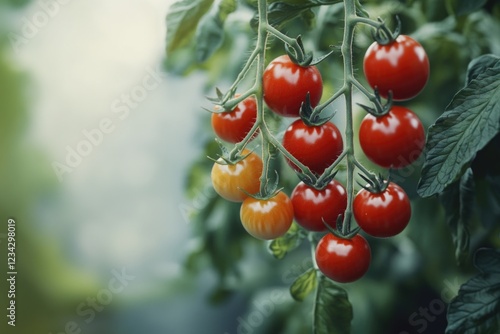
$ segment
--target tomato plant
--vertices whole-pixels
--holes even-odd
[[[220,196],[230,201],[237,202],[241,202],[248,197],[247,193],[251,194],[258,193],[260,186],[260,177],[263,167],[262,159],[255,153],[244,149],[241,154],[244,158],[234,163],[226,162],[221,158],[214,162],[211,172],[211,178],[214,189]]]
[[[316,263],[323,274],[336,282],[345,283],[356,281],[365,275],[369,268],[371,260],[371,250],[369,245],[365,238],[358,234],[351,239],[340,238],[332,234],[326,234],[319,242],[316,249],[315,256]]]
[[[330,166],[341,154],[343,150],[343,141],[341,133],[334,123],[328,122],[319,126],[309,126],[299,119],[293,122],[286,130],[283,137],[283,145],[288,152],[306,166],[314,173],[318,174],[322,174],[326,168]],[[288,159],[287,162],[292,168],[299,171],[299,167]]]
[[[366,78],[372,88],[377,88],[382,97],[387,97],[391,91],[394,100],[407,100],[413,98],[421,92],[428,80],[430,67],[428,57],[425,50],[422,45],[409,36],[403,35],[399,35],[395,40],[385,45],[381,45],[379,42],[375,41],[367,50],[364,57],[363,68]]]
[[[240,211],[240,218],[243,226],[249,234],[259,239],[268,240],[277,238],[285,234],[291,226],[293,219],[293,208],[291,200],[284,192],[280,191],[274,196],[268,199],[261,199],[249,197],[243,201]]]
[[[338,180],[333,180],[322,189],[317,189],[311,186],[301,182],[295,187],[291,195],[291,200],[293,205],[296,222],[309,231],[327,231],[325,224],[335,227],[338,217],[342,217],[347,206],[347,193],[345,188]]]
[[[409,222],[411,217],[411,206],[410,201],[405,191],[398,185],[393,182],[389,182],[383,190],[378,191],[371,189],[361,189],[354,198],[353,209],[354,218],[363,231],[372,236],[384,238],[394,236],[400,233],[405,229]]]
[[[282,55],[271,61],[265,70],[263,76],[263,96],[264,100],[270,109],[281,116],[292,117],[299,117],[299,111],[309,93],[310,103],[313,108],[319,103],[322,95],[323,87],[322,77],[318,69],[314,66],[301,66],[293,62],[288,55]]]
[[[212,113],[211,120],[212,127],[216,135],[223,140],[230,143],[237,143],[243,140],[248,133],[252,128],[256,120],[257,115],[256,106],[256,102],[254,97],[249,97],[241,102],[232,110],[225,112],[221,112],[220,108],[216,108],[216,112]]]
[[[408,108],[401,106],[393,106],[386,115],[379,116],[375,116],[371,114],[367,114],[362,121],[359,130],[359,139],[362,150],[369,159],[380,166],[387,168],[402,168],[412,163],[420,157],[425,144],[425,133],[423,125],[417,115]]]
[[[498,290],[486,281],[465,283],[465,278],[474,275],[473,260],[481,272],[478,277],[483,278],[495,271],[493,263],[500,263],[496,250],[500,202],[498,164],[492,163],[500,134],[500,110],[497,97],[500,77],[499,43],[489,35],[500,28],[500,6],[493,1],[364,1],[264,0],[246,1],[241,7],[254,14],[248,25],[226,19],[241,8],[232,0],[218,2],[181,0],[172,15],[167,50],[178,50],[167,61],[167,65],[181,73],[197,68],[208,71],[211,85],[231,79],[227,89],[216,88],[209,101],[225,110],[231,110],[246,98],[255,96],[257,117],[250,130],[237,142],[220,148],[222,158],[232,161],[246,149],[261,149],[262,169],[259,187],[247,201],[265,203],[272,201],[278,189],[290,194],[296,223],[263,247],[284,265],[269,262],[267,286],[262,279],[256,285],[268,290],[281,282],[287,285],[294,300],[306,302],[301,305],[283,306],[290,319],[302,318],[312,310],[312,324],[290,321],[277,313],[268,317],[273,324],[257,329],[267,333],[284,332],[288,334],[349,332],[392,333],[428,332],[458,334],[477,313],[482,317],[474,334],[485,332],[498,320],[498,314],[475,305],[500,304],[479,293],[484,289]],[[219,297],[247,278],[231,274],[256,257],[244,257],[247,237],[263,238],[249,228],[247,234],[234,231],[234,207],[229,205],[224,216],[218,199],[209,202],[198,216],[199,233],[220,276]],[[442,273],[448,273],[468,287],[479,287],[470,297],[457,288],[448,295],[459,298],[444,300],[438,290],[449,277]],[[221,230],[207,232],[204,223],[207,219],[220,221]],[[430,301],[435,312],[431,319],[417,312]],[[368,303],[381,311],[376,314],[353,311]],[[205,155],[217,156],[216,145],[207,144]],[[400,308],[397,301],[402,299],[411,301],[410,310]],[[368,183],[367,190],[356,191],[360,179]],[[356,289],[340,284],[364,277],[356,283]],[[353,249],[362,249],[358,256],[343,256]],[[260,222],[273,221],[274,215],[262,215]],[[362,234],[375,237],[369,247]],[[183,38],[188,30],[195,41]],[[355,105],[361,105],[368,115],[359,112]],[[489,251],[478,252],[479,246],[488,247]],[[213,246],[216,238],[224,247]],[[242,50],[241,45],[251,46],[252,50]],[[403,236],[388,239],[404,230]],[[188,54],[197,55],[190,61],[186,59]],[[364,158],[374,163],[366,167]],[[228,248],[234,256],[226,258]],[[194,21],[196,32],[189,28]],[[374,261],[370,266],[371,248]],[[432,268],[442,268],[438,274]]]

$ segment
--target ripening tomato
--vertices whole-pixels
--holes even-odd
[[[319,126],[307,126],[300,118],[291,124],[284,133],[283,141],[283,145],[288,152],[303,164],[311,169],[311,171],[319,175],[339,157],[343,150],[343,141],[342,136],[338,128],[333,123],[329,122]],[[287,163],[295,170],[300,171],[300,168],[287,159]]]
[[[358,234],[350,239],[343,239],[328,232],[318,243],[315,254],[316,263],[321,272],[327,277],[339,283],[346,283],[355,281],[362,277],[367,271],[369,267],[371,259],[371,250],[368,243],[365,238]]]
[[[363,66],[365,77],[372,88],[377,88],[382,97],[387,98],[389,90],[392,91],[394,100],[407,100],[412,98],[419,94],[427,83],[429,76],[429,62],[427,54],[422,45],[410,37],[405,35],[399,35],[394,42],[385,45],[381,45],[375,42],[368,48],[365,54]]]
[[[256,100],[252,95],[241,102],[231,111],[219,113],[212,113],[211,120],[212,127],[217,136],[223,140],[230,143],[237,143],[243,140],[256,122],[257,112]],[[234,96],[238,98],[238,95]]]
[[[240,154],[244,156],[249,154],[246,158],[234,164],[222,164],[215,162],[212,168],[211,177],[212,183],[215,190],[219,195],[227,200],[235,202],[243,202],[248,196],[242,189],[251,194],[257,193],[260,189],[260,178],[263,168],[263,163],[261,159],[257,154],[246,149]],[[219,159],[218,162],[224,163],[222,159]]]
[[[417,115],[407,108],[400,106],[393,106],[389,112],[385,115],[376,117],[368,113],[362,120],[359,131],[359,139],[362,150],[369,159],[378,165],[385,168],[402,168],[412,163],[419,158],[425,145],[425,133],[423,125]]]
[[[390,182],[385,190],[379,193],[373,193],[365,189],[360,190],[355,197],[353,203],[353,214],[360,228],[371,236],[383,238],[397,235],[405,229],[409,222],[411,217],[411,206],[410,201],[405,191],[397,184]]]
[[[290,198],[282,191],[269,199],[257,199],[249,197],[243,201],[240,210],[240,217],[242,224],[247,232],[256,238],[265,240],[269,240],[277,238],[285,234],[291,226],[293,219],[293,207]]]
[[[316,66],[303,67],[297,64],[293,63],[288,55],[282,55],[271,61],[265,70],[263,76],[263,83],[264,101],[270,109],[281,116],[290,117],[299,117],[299,112],[302,104],[306,99],[307,92],[309,93],[311,106],[316,107],[320,101],[323,90],[323,84],[321,75]]]
[[[299,183],[292,192],[291,198],[294,209],[294,215],[297,223],[309,231],[327,231],[326,223],[331,226],[335,227],[338,216],[343,216],[347,206],[347,193],[343,185],[336,180],[332,180],[324,189],[319,190],[302,182]]]

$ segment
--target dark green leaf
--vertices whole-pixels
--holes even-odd
[[[471,13],[480,9],[487,3],[487,0],[457,0],[456,7],[456,14],[459,15],[463,15]]]
[[[304,238],[304,235],[300,229],[297,224],[294,223],[290,228],[285,235],[276,239],[272,240],[269,244],[268,248],[270,252],[276,259],[280,259],[284,258],[286,254],[294,249],[300,245]]]
[[[481,249],[476,252],[475,259],[475,265],[482,272],[474,277],[461,286],[457,297],[453,299],[449,307],[448,318],[448,326],[446,330],[446,334],[495,334],[500,332],[500,251],[489,249]]]
[[[418,189],[419,196],[426,197],[442,192],[449,185],[461,177],[479,150],[486,146],[491,139],[499,132],[500,126],[500,67],[496,66],[485,70],[454,96],[453,100],[441,117],[430,127],[426,149],[426,160],[424,164]]]
[[[167,31],[166,44],[167,52],[171,52],[185,45],[190,41],[196,30],[198,23],[203,16],[208,11],[214,0],[182,0],[175,3],[169,8],[166,19],[167,23]]]
[[[470,84],[471,81],[475,79],[480,75],[485,73],[488,69],[492,68],[496,68],[500,67],[500,57],[491,54],[487,54],[476,58],[470,62],[469,67],[468,65],[466,84]]]
[[[322,275],[320,275],[319,279],[314,308],[313,323],[313,334],[350,334],[351,326],[351,322],[353,318],[353,312],[351,303],[349,302],[347,292]]]
[[[290,287],[290,292],[293,298],[297,301],[302,301],[316,288],[317,284],[317,274],[315,268],[311,268],[301,275],[294,281]]]
[[[458,265],[462,264],[468,257],[470,237],[468,227],[472,214],[475,203],[474,188],[474,180],[472,170],[468,169],[461,179],[447,187],[441,194],[440,199],[445,209],[446,216],[446,220],[451,229],[454,245],[455,243],[455,255]]]
[[[223,0],[215,2],[210,10],[201,20],[198,25],[196,32],[196,52],[198,61],[202,62],[206,60],[222,45],[224,34],[224,23],[228,15],[236,10],[236,4],[235,0]]]

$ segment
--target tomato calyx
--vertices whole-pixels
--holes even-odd
[[[380,25],[372,31],[372,37],[378,44],[383,45],[387,45],[393,43],[397,38],[400,34],[401,28],[401,21],[397,15],[395,16],[397,23],[397,25],[393,32],[387,27],[383,19],[382,20],[379,16],[378,21]]]
[[[326,123],[332,119],[333,115],[325,116],[321,116],[321,114],[317,108],[313,108],[310,100],[310,96],[309,91],[306,95],[305,101],[303,102],[299,111],[300,117],[304,123],[308,126],[320,126]]]
[[[283,187],[279,187],[279,175],[277,171],[275,171],[276,177],[275,179],[271,184],[269,178],[266,178],[264,185],[258,193],[254,194],[249,193],[243,189],[239,189],[243,192],[249,197],[251,197],[257,200],[262,200],[266,201],[271,199],[277,195],[284,189]]]
[[[393,105],[393,96],[392,91],[389,91],[388,94],[387,100],[385,104],[382,102],[380,94],[378,89],[376,87],[374,90],[374,94],[372,103],[374,104],[375,108],[370,107],[360,103],[356,104],[361,107],[368,113],[374,116],[375,117],[380,117],[385,115],[389,113]]]
[[[371,193],[376,194],[384,192],[388,187],[390,182],[389,183],[389,178],[385,179],[383,177],[380,173],[377,177],[377,175],[373,175],[367,176],[361,173],[359,173],[359,175],[362,179],[368,183],[364,185],[359,182],[358,183],[362,188],[370,192]]]
[[[314,66],[318,64],[335,52],[335,50],[332,46],[332,50],[325,54],[319,57],[315,58],[314,57],[312,52],[306,52],[303,44],[301,35],[298,35],[295,40],[296,48],[289,44],[285,42],[285,49],[286,53],[290,58],[292,62],[298,65],[303,67]],[[300,50],[296,50],[297,47]]]
[[[255,152],[253,150],[249,150],[249,152],[245,154],[240,154],[245,150],[243,149],[237,152],[229,151],[219,139],[215,137],[215,140],[219,146],[220,150],[221,150],[221,154],[217,154],[218,158],[213,158],[209,156],[207,158],[218,164],[223,165],[234,165],[243,160]]]
[[[336,228],[334,228],[326,222],[323,219],[323,222],[328,231],[332,234],[339,238],[349,240],[353,238],[354,236],[358,234],[361,229],[359,226],[354,228],[354,229],[346,231],[343,230],[343,218],[340,214],[337,218],[336,224]]]

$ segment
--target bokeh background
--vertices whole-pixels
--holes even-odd
[[[68,322],[74,321],[83,333],[194,333],[216,322],[217,316],[204,301],[203,290],[212,278],[181,276],[181,262],[189,246],[189,224],[179,208],[185,202],[183,186],[186,168],[201,149],[196,143],[196,118],[203,98],[201,80],[195,77],[181,80],[164,73],[162,64],[165,56],[166,10],[173,1],[158,0],[114,1],[2,1],[0,8],[0,29],[2,40],[0,55],[0,153],[0,207],[1,287],[2,333],[65,333]],[[6,325],[6,229],[8,217],[17,221],[17,325],[14,329]],[[77,307],[84,302],[80,314],[91,308],[86,299],[96,298],[101,290],[107,288],[115,270],[134,277],[122,292],[114,294],[110,303],[95,313],[95,319],[77,314]],[[56,172],[55,162],[68,166],[66,160],[70,150],[80,150],[88,155],[73,159],[73,167]],[[85,133],[93,133],[95,139],[90,148],[83,142],[87,140]],[[108,133],[97,134],[103,120]]]
[[[288,285],[310,265],[308,246],[300,248],[280,262],[266,252],[265,244],[247,236],[238,221],[238,206],[220,200],[210,188],[208,156],[217,153],[208,119],[206,95],[213,94],[213,86],[228,87],[245,59],[254,37],[248,23],[253,13],[243,10],[231,17],[222,48],[203,64],[196,64],[189,45],[179,52],[166,56],[166,14],[173,0],[53,0],[31,1],[0,0],[0,309],[0,333],[171,334],[310,333],[312,298],[297,304],[288,294]],[[354,309],[353,333],[443,333],[446,326],[445,307],[460,285],[475,273],[470,261],[460,267],[455,262],[453,241],[439,202],[435,199],[421,200],[415,195],[421,161],[398,176],[411,197],[414,212],[410,226],[403,234],[388,241],[370,240],[375,257],[369,273],[363,280],[346,286]],[[373,17],[400,14],[404,33],[410,33],[422,42],[430,57],[432,78],[423,93],[410,104],[427,127],[440,115],[457,90],[463,86],[468,61],[483,53],[500,54],[500,5],[489,0],[488,12],[482,11],[453,22],[445,1],[364,1]],[[341,6],[319,11],[317,29],[306,35],[307,46],[321,52],[341,42]],[[16,285],[16,328],[8,326],[5,318],[7,303],[7,219],[16,219],[17,280]],[[325,79],[325,97],[342,82],[340,60],[336,55],[320,66]],[[498,227],[477,227],[470,248],[499,244]],[[361,75],[361,55],[372,40],[367,30],[357,36],[354,48],[357,72]],[[283,185],[288,193],[299,179],[281,164]],[[286,29],[292,36],[309,28],[301,21]],[[282,47],[274,40],[269,47],[269,58],[284,52]],[[498,222],[499,210],[489,216]],[[340,103],[330,108],[342,110]]]

